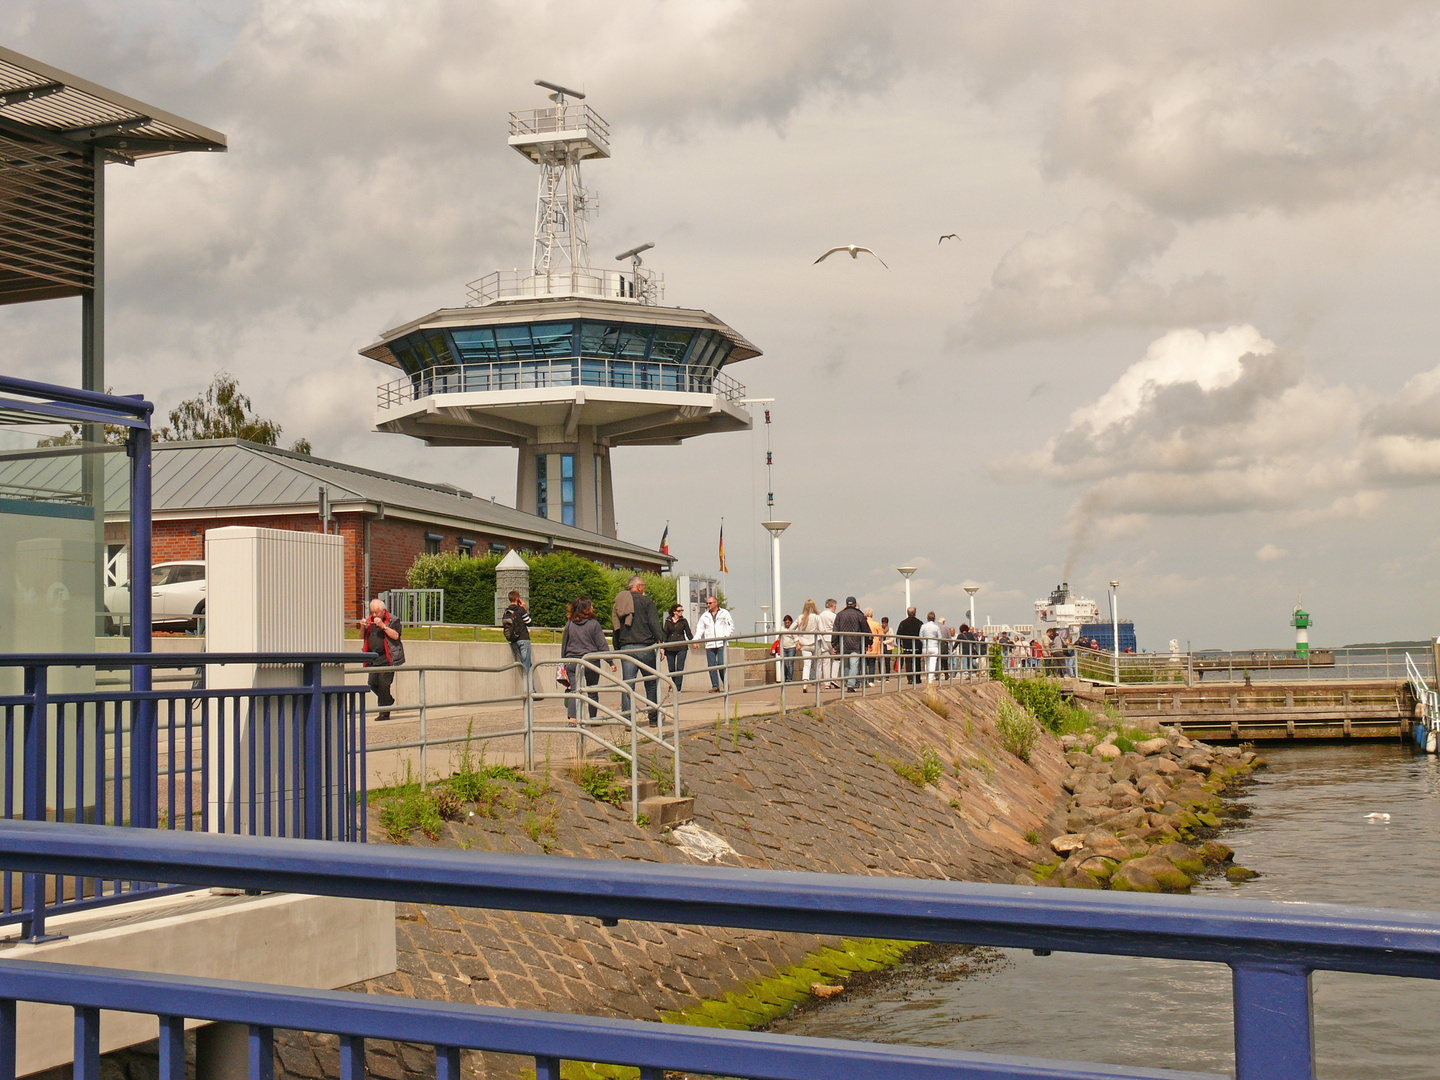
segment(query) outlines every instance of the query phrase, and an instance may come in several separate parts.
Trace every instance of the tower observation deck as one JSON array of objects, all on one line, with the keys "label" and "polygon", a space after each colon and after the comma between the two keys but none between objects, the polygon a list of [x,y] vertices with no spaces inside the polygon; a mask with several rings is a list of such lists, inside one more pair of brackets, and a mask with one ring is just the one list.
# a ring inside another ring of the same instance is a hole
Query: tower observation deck
[{"label": "tower observation deck", "polygon": [[609,158],[609,127],[577,92],[536,80],[551,92],[552,107],[511,113],[509,144],[540,170],[531,266],[524,270],[496,271],[469,284],[467,306],[439,310],[389,330],[361,354],[399,369],[402,375],[378,387],[376,429],[415,436],[430,445],[513,446],[518,449],[516,508],[607,536],[616,534],[610,451],[617,446],[677,444],[696,434],[750,429],[753,421],[742,403],[746,390],[722,369],[761,352],[726,323],[702,310],[660,306],[664,280],[641,264],[645,244],[616,256],[629,269],[612,270],[590,266],[587,223],[595,202],[581,182],[580,162]]}]

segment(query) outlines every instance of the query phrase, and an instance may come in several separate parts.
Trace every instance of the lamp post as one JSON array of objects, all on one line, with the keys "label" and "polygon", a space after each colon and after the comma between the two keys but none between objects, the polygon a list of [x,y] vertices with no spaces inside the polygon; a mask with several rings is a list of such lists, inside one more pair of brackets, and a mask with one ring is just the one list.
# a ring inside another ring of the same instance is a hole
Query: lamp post
[{"label": "lamp post", "polygon": [[974,597],[979,590],[980,586],[976,585],[965,585],[963,587],[969,598],[969,624],[973,631],[975,625],[975,616]]},{"label": "lamp post", "polygon": [[898,572],[903,576],[905,584],[905,602],[906,612],[908,616],[908,609],[912,606],[911,599],[910,577],[918,570],[918,567],[912,566],[902,566],[897,568]]},{"label": "lamp post", "polygon": [[772,558],[772,603],[771,608],[775,621],[776,629],[780,627],[783,616],[782,608],[781,591],[780,535],[791,525],[790,521],[765,521],[760,524],[770,533],[772,540],[771,554]]},{"label": "lamp post", "polygon": [[1112,616],[1112,636],[1114,671],[1114,681],[1116,686],[1120,686],[1120,645],[1118,631],[1118,589],[1120,584],[1118,580],[1110,580]]}]

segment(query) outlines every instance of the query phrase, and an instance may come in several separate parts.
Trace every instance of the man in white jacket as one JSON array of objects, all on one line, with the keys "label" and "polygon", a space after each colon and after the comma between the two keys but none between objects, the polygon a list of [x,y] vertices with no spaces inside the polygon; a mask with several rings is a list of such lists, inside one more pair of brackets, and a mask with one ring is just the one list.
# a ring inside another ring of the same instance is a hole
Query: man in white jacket
[{"label": "man in white jacket", "polygon": [[920,631],[925,659],[927,681],[932,683],[937,681],[939,666],[942,632],[936,620],[936,615],[933,611],[928,613],[927,619]]},{"label": "man in white jacket", "polygon": [[832,598],[826,601],[825,610],[819,614],[820,634],[816,642],[817,664],[817,679],[825,679],[828,687],[839,688],[835,680],[839,677],[837,661],[829,658],[833,653],[831,637],[837,614],[837,601]]},{"label": "man in white jacket", "polygon": [[734,634],[735,630],[731,614],[720,606],[716,597],[710,595],[706,602],[706,610],[698,619],[694,634],[697,649],[702,642],[705,648],[711,684],[711,693],[721,692],[724,687],[721,680],[723,670],[728,685],[728,673],[725,669],[727,642]]}]

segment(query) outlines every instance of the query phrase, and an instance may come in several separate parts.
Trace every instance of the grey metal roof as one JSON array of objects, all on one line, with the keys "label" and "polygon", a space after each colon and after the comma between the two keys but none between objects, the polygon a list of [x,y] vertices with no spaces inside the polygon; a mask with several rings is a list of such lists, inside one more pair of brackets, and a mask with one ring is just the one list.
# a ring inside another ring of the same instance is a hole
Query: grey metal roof
[{"label": "grey metal roof", "polygon": [[[320,485],[326,486],[333,509],[362,504],[383,504],[387,510],[403,511],[428,518],[447,518],[470,526],[477,532],[544,548],[552,537],[557,545],[619,557],[640,557],[649,563],[669,560],[657,551],[551,521],[456,489],[235,439],[154,444],[152,472],[152,502],[155,515],[257,511],[316,510]],[[80,491],[80,458],[73,451],[0,452],[0,498]],[[128,458],[122,453],[106,454],[106,517],[128,518]]]},{"label": "grey metal roof", "polygon": [[92,144],[110,152],[117,158],[133,159],[186,151],[225,151],[226,135],[6,48],[0,47],[0,116],[7,128],[64,139],[79,145]]},{"label": "grey metal roof", "polygon": [[225,135],[0,46],[0,304],[88,294],[97,286],[96,263],[100,214],[97,205],[106,160],[132,163],[141,158],[187,151],[226,151]]}]

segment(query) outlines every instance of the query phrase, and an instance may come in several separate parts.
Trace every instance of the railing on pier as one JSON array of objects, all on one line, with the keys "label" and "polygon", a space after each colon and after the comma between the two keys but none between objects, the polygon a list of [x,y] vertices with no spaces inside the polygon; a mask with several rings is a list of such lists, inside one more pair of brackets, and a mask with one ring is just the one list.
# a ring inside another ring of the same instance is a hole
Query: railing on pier
[{"label": "railing on pier", "polygon": [[[1227,964],[1232,974],[1236,1080],[1314,1080],[1311,973],[1322,970],[1440,979],[1440,915],[1316,904],[1043,889],[952,882],[371,846],[332,847],[305,841],[110,829],[52,823],[0,822],[0,866],[8,870],[178,881],[183,883],[597,918],[608,926],[624,920],[1022,948]],[[184,1080],[184,1022],[193,1019],[249,1025],[251,1080],[270,1080],[275,1028],[338,1035],[342,1080],[363,1078],[366,1039],[396,1040],[434,1046],[439,1080],[459,1080],[462,1049],[531,1056],[538,1080],[558,1080],[564,1060],[639,1068],[643,1080],[658,1080],[665,1071],[787,1080],[863,1075],[872,1080],[930,1078],[1107,1080],[1194,1077],[1195,1073],[695,1027],[0,959],[0,1077],[14,1077],[17,1000],[67,1006],[75,1009],[75,1080],[99,1080],[99,1010],[151,1013],[159,1020],[160,1080]],[[1042,1023],[1034,1025],[1037,1048],[1052,1046]]]},{"label": "railing on pier", "polygon": [[[0,695],[0,744],[4,757],[0,788],[0,815],[5,819],[76,821],[157,829],[359,841],[365,840],[365,688],[339,685],[335,665],[354,661],[357,654],[99,654],[0,655],[0,676],[20,691]],[[22,937],[43,938],[45,918],[54,914],[121,902],[164,889],[164,879],[75,875],[15,877],[6,871],[0,901],[0,924],[19,923]],[[206,673],[226,665],[258,665],[274,686],[233,689],[206,687]],[[153,679],[155,670],[176,673]],[[72,689],[87,682],[98,689]]]},{"label": "railing on pier", "polygon": [[[1121,685],[1151,683],[1193,685],[1242,682],[1403,681],[1407,678],[1407,663],[1415,663],[1405,647],[1379,646],[1312,650],[1307,656],[1281,650],[1209,650],[1189,652],[1122,654],[1079,647],[1074,648],[1074,674],[1090,681]],[[1434,677],[1434,655],[1426,653],[1418,660],[1419,669]]]},{"label": "railing on pier", "polygon": [[684,364],[585,356],[527,360],[474,362],[436,368],[381,384],[377,390],[377,408],[391,409],[428,397],[447,394],[574,387],[604,387],[657,392],[713,395],[737,405],[747,395],[744,385],[715,369]]}]

